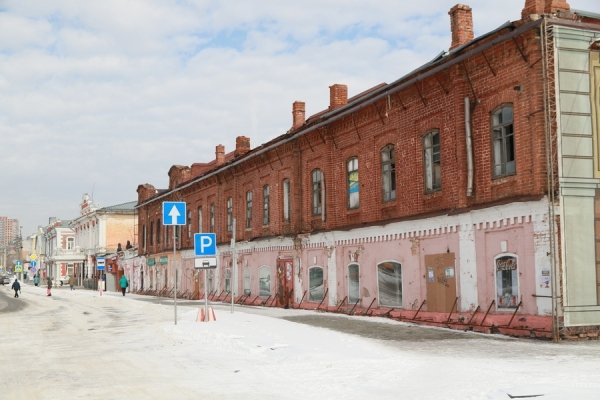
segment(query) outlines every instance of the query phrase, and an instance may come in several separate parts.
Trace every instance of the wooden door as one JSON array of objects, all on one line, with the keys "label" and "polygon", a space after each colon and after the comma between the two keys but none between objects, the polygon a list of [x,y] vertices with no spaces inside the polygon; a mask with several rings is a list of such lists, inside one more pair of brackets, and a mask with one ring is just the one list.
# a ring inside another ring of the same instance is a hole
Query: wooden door
[{"label": "wooden door", "polygon": [[277,262],[277,294],[278,304],[280,307],[289,308],[293,301],[294,296],[293,293],[293,281],[294,271],[292,259],[279,259]]},{"label": "wooden door", "polygon": [[455,258],[454,253],[440,253],[442,254],[426,255],[425,259],[427,290],[427,310],[437,312],[451,312],[456,298]]}]

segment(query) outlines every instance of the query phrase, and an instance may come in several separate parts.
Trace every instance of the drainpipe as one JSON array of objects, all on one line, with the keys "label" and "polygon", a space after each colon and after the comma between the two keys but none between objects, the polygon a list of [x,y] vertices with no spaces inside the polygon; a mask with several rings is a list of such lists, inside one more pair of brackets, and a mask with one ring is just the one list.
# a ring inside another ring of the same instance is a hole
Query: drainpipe
[{"label": "drainpipe", "polygon": [[467,189],[466,193],[467,197],[472,196],[473,192],[473,156],[472,143],[471,120],[471,110],[469,97],[464,97],[465,119],[465,130],[466,140],[467,162]]}]

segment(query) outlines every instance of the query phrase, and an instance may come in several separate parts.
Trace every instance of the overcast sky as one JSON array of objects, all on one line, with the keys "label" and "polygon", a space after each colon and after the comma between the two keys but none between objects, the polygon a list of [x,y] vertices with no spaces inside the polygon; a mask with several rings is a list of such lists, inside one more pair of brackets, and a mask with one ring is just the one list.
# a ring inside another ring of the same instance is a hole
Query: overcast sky
[{"label": "overcast sky", "polygon": [[[19,219],[26,236],[53,216],[66,220],[78,217],[82,194],[89,193],[100,207],[137,200],[136,186],[147,182],[159,188],[167,187],[170,166],[212,161],[216,144],[224,144],[227,153],[235,147],[235,136],[249,136],[253,148],[287,131],[291,126],[291,106],[295,100],[305,101],[307,117],[328,107],[330,84],[347,83],[350,97],[382,82],[391,83],[450,47],[450,25],[448,11],[457,0],[399,1],[315,0],[293,1],[271,0],[114,0],[92,1],[62,0],[0,0],[0,215]],[[519,19],[525,0],[473,0],[464,2],[473,8],[475,36],[482,35],[509,20]],[[572,8],[599,12],[597,0],[568,0]]]}]

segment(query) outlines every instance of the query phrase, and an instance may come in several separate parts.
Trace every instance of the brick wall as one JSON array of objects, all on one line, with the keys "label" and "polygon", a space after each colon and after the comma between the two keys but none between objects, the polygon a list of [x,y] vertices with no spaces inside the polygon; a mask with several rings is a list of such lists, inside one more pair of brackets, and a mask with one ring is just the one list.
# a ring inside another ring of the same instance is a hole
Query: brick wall
[{"label": "brick wall", "polygon": [[[193,229],[197,233],[197,207],[202,206],[204,226],[202,231],[208,231],[210,202],[216,205],[216,231],[219,243],[227,243],[231,237],[226,230],[226,198],[232,196],[237,223],[236,238],[242,240],[281,235],[291,235],[330,229],[342,229],[422,216],[461,211],[526,198],[539,198],[545,194],[546,185],[541,56],[534,29],[512,40],[505,40],[438,72],[435,76],[419,80],[377,101],[325,124],[256,157],[246,152],[246,137],[238,148],[237,165],[224,168],[214,176],[177,192],[178,200],[185,200],[192,211]],[[516,174],[498,179],[493,178],[492,159],[491,112],[503,104],[512,104],[514,112]],[[439,130],[441,143],[441,190],[427,194],[424,188],[423,135],[433,129]],[[388,144],[394,145],[396,164],[396,199],[383,203],[380,150]],[[346,161],[355,155],[359,161],[360,207],[354,210],[347,209]],[[467,152],[465,142],[465,96],[471,101],[474,168],[474,188],[472,196],[467,196]],[[311,171],[316,168],[324,171],[326,219],[312,215]],[[282,214],[282,180],[290,179],[292,191],[292,222],[284,225]],[[159,219],[161,203],[170,198],[161,198],[142,207],[139,213],[141,227]],[[265,184],[270,186],[270,225],[262,226],[262,189]],[[335,93],[345,97],[344,85],[332,85],[330,93],[332,103],[331,114],[346,109]],[[253,192],[253,226],[247,230],[245,224],[245,197],[248,190]],[[138,188],[140,204],[150,198],[154,188],[143,185]],[[291,133],[306,129],[319,118],[308,118],[303,126],[293,128]],[[163,239],[158,247],[155,240],[151,253],[169,249]],[[184,230],[182,248],[194,247]],[[490,36],[476,45],[482,46],[495,38]]]}]

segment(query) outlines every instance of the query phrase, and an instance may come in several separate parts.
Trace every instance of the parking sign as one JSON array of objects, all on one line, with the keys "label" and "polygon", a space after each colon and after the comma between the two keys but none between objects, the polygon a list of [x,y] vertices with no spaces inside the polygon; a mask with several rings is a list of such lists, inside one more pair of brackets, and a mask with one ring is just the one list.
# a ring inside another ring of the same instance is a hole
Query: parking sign
[{"label": "parking sign", "polygon": [[194,249],[196,257],[212,257],[216,256],[216,233],[194,233]]}]

